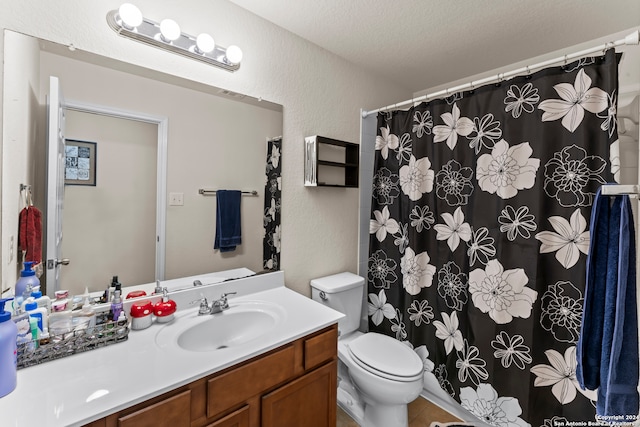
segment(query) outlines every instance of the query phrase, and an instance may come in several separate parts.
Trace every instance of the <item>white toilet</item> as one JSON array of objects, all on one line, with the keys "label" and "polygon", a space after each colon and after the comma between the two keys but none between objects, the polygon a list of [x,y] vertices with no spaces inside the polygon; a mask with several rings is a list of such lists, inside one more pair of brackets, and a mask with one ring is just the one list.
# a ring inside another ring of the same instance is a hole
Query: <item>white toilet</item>
[{"label": "white toilet", "polygon": [[408,427],[407,404],[418,397],[423,387],[424,365],[419,356],[407,346],[394,338],[373,332],[364,333],[359,330],[365,280],[361,277],[347,272],[311,280],[312,298],[344,314],[338,325],[339,382],[338,399],[340,406],[351,415],[364,427]]}]

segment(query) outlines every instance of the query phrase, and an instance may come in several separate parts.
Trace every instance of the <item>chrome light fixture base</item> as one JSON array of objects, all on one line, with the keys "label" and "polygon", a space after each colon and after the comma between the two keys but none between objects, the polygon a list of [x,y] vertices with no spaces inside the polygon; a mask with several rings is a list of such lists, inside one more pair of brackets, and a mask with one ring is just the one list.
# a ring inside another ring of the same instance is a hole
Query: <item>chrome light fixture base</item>
[{"label": "chrome light fixture base", "polygon": [[227,59],[227,49],[216,45],[211,52],[202,52],[197,47],[196,38],[182,31],[177,39],[170,41],[166,41],[162,36],[159,23],[143,17],[141,23],[134,28],[127,26],[119,16],[118,9],[108,12],[106,19],[109,27],[121,36],[187,57],[233,72],[240,68],[240,63],[233,63]]}]

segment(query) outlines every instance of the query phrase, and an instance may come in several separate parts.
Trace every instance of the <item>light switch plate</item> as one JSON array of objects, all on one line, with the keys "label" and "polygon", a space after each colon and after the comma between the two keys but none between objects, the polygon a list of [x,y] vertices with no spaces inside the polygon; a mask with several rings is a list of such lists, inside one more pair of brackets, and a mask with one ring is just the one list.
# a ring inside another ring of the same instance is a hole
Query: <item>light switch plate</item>
[{"label": "light switch plate", "polygon": [[172,206],[184,206],[183,193],[170,193],[169,196],[169,205]]}]

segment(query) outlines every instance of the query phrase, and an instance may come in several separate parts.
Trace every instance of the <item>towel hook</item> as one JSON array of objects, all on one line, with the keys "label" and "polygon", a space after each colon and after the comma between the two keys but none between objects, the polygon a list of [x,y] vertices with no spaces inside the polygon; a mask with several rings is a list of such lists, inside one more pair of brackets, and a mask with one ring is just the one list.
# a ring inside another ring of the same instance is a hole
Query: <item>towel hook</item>
[{"label": "towel hook", "polygon": [[32,194],[31,189],[31,185],[25,184],[20,184],[20,190],[24,204],[24,207],[27,208],[33,206]]}]

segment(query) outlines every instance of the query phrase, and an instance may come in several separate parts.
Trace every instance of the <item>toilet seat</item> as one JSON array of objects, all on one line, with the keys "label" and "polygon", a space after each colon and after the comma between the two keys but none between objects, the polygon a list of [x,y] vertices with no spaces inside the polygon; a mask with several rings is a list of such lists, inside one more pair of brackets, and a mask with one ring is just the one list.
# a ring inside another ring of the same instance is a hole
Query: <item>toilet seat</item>
[{"label": "toilet seat", "polygon": [[391,380],[403,382],[414,381],[422,376],[424,371],[424,365],[421,359],[412,349],[393,338],[377,333],[370,332],[360,336],[349,343],[348,348],[349,353],[352,359],[358,366],[375,375]]}]

